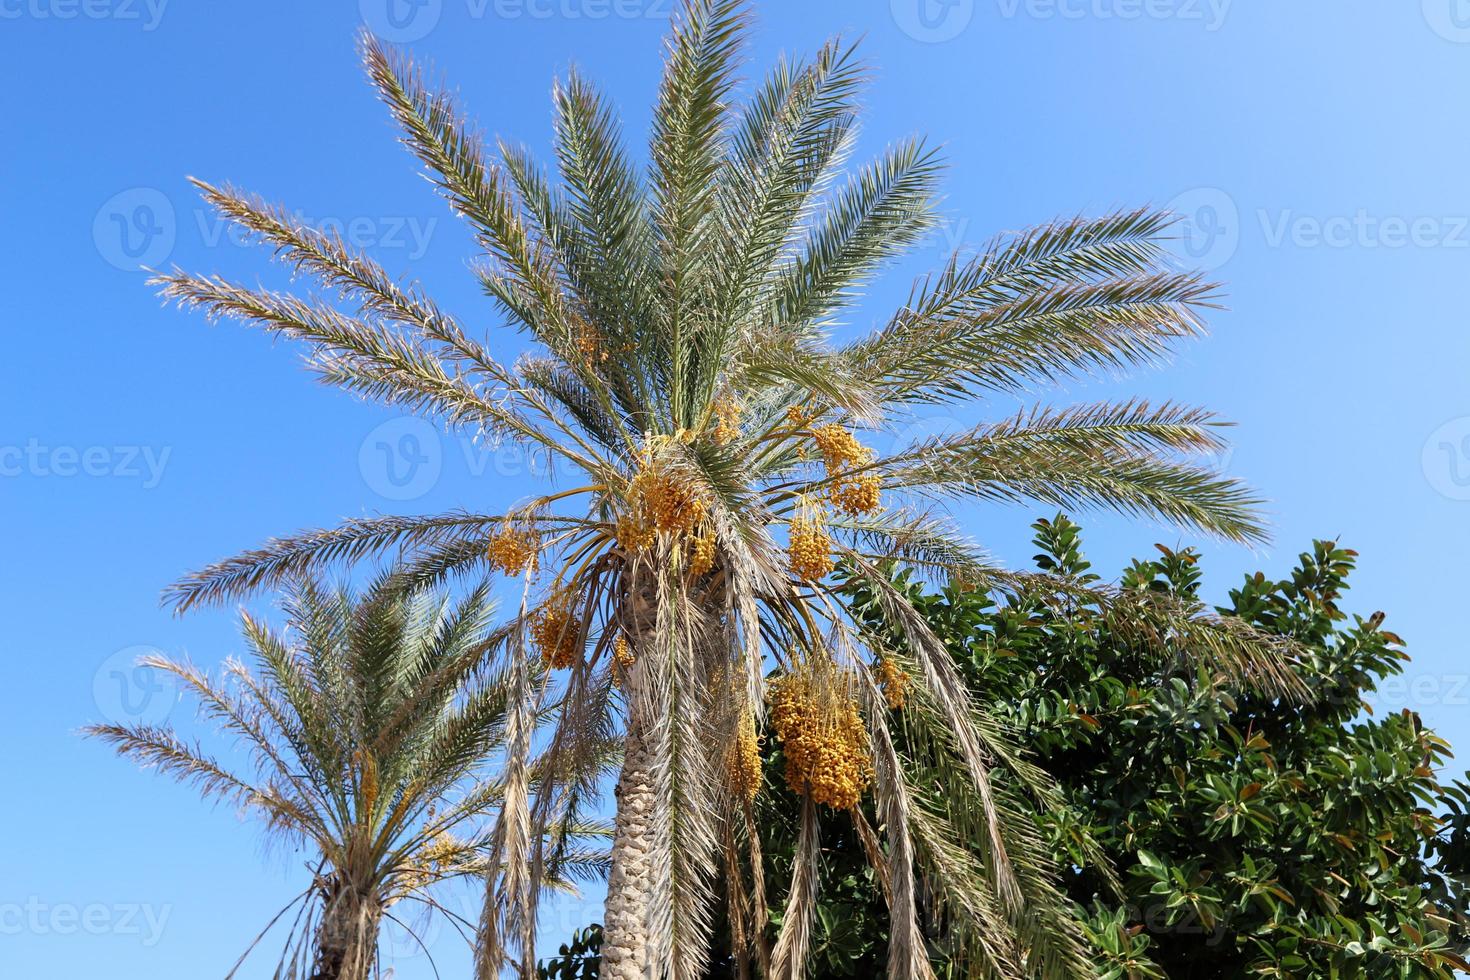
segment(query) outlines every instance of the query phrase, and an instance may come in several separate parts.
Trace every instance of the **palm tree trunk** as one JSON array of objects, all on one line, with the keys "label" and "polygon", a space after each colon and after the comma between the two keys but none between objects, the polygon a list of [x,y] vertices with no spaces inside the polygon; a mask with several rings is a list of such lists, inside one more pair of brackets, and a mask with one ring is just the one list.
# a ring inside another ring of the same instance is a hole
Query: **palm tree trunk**
[{"label": "palm tree trunk", "polygon": [[646,980],[649,974],[649,917],[650,895],[654,877],[652,844],[654,831],[655,789],[652,770],[653,754],[642,736],[641,726],[630,717],[623,766],[616,791],[617,810],[605,912],[601,975],[606,980]]},{"label": "palm tree trunk", "polygon": [[336,879],[324,888],[322,919],[317,931],[315,957],[310,980],[368,980],[375,958],[381,910],[349,883]]}]

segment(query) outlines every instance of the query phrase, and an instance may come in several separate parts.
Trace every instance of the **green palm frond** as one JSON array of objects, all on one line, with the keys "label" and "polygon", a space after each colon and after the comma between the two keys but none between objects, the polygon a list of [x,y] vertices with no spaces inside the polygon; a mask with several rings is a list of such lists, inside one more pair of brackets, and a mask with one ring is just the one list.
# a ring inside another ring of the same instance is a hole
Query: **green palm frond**
[{"label": "green palm frond", "polygon": [[935,223],[934,198],[942,168],[937,155],[916,138],[898,144],[877,161],[858,171],[807,235],[796,258],[777,270],[777,295],[768,319],[777,330],[803,333],[822,324],[881,265],[918,241]]},{"label": "green palm frond", "polygon": [[110,744],[122,755],[132,758],[145,768],[153,768],[186,784],[193,785],[206,800],[215,799],[231,800],[241,805],[254,805],[270,810],[270,794],[268,790],[252,785],[230,771],[195,745],[191,745],[169,729],[146,725],[130,726],[98,724],[86,727],[85,733]]},{"label": "green palm frond", "polygon": [[1272,636],[1238,617],[1223,616],[1193,598],[1166,593],[1116,587],[1093,581],[1081,581],[1063,576],[995,569],[980,579],[991,587],[1033,596],[1057,597],[1094,607],[1116,633],[1155,656],[1160,663],[1175,662],[1188,666],[1191,671],[1200,665],[1246,688],[1301,704],[1313,698],[1296,665],[1302,649],[1289,639]]},{"label": "green palm frond", "polygon": [[227,186],[221,189],[196,179],[190,179],[217,212],[277,250],[279,257],[292,264],[296,271],[311,274],[357,304],[359,314],[374,316],[406,326],[440,345],[440,350],[469,370],[497,383],[508,383],[511,374],[480,345],[470,340],[456,321],[442,311],[415,286],[400,283],[366,254],[349,248],[335,231],[325,231],[306,226],[285,210]]},{"label": "green palm frond", "polygon": [[957,435],[936,437],[872,465],[890,487],[1005,501],[1034,500],[1064,508],[1107,507],[1132,516],[1159,517],[1174,523],[1198,527],[1235,541],[1263,541],[1266,530],[1255,515],[1260,501],[1236,481],[1220,475],[1207,465],[1189,463],[1170,454],[1211,454],[1224,446],[1215,430],[1221,425],[1210,412],[1167,404],[1156,408],[1140,400],[1122,403],[1090,405],[1061,410],[1037,408],[998,423],[987,423]]},{"label": "green palm frond", "polygon": [[[484,555],[483,541],[506,520],[505,516],[455,513],[416,517],[389,516],[352,519],[332,529],[307,531],[287,538],[274,539],[258,549],[221,561],[179,581],[164,598],[182,612],[198,604],[214,603],[246,595],[334,565],[383,556],[398,549],[420,552],[469,540],[477,544],[479,557]],[[529,515],[524,519],[552,530],[580,524],[576,518]]]},{"label": "green palm frond", "polygon": [[414,64],[366,33],[362,37],[362,51],[370,79],[404,132],[404,141],[425,166],[430,177],[455,210],[471,223],[482,246],[509,274],[533,304],[517,311],[522,323],[534,330],[537,322],[550,327],[562,317],[561,296],[553,269],[544,250],[525,227],[503,175],[487,161],[480,138],[465,124],[447,93],[430,91]]},{"label": "green palm frond", "polygon": [[752,98],[738,124],[732,130],[724,180],[718,181],[722,233],[718,239],[723,254],[715,287],[721,306],[730,309],[734,326],[770,298],[769,272],[795,230],[810,215],[812,195],[820,192],[823,176],[829,174],[852,133],[856,118],[856,98],[867,73],[851,46],[836,38],[824,46],[810,64],[802,65],[783,60]]},{"label": "green palm frond", "polygon": [[922,575],[938,579],[977,582],[986,578],[999,568],[947,515],[929,510],[892,510],[874,516],[836,517],[828,525],[843,540],[849,542],[867,559],[881,561],[894,561],[913,568]]},{"label": "green palm frond", "polygon": [[1164,360],[1178,341],[1202,334],[1201,309],[1213,304],[1216,288],[1196,275],[1170,271],[1161,240],[1172,219],[1163,213],[1143,210],[1057,223],[993,242],[977,257],[964,262],[957,253],[941,273],[919,282],[905,307],[884,328],[844,352],[864,373],[885,385],[887,396],[910,402],[954,399],[989,390],[1019,391],[1034,383],[1051,383],[1081,374],[1119,371]]},{"label": "green palm frond", "polygon": [[177,300],[181,306],[199,308],[212,318],[228,317],[255,324],[269,332],[311,344],[310,365],[322,378],[372,400],[438,414],[455,425],[482,426],[503,436],[524,437],[530,426],[490,400],[465,379],[447,370],[443,360],[420,343],[386,327],[354,319],[328,306],[264,290],[251,290],[213,276],[193,276],[173,271],[150,279],[166,297]]}]

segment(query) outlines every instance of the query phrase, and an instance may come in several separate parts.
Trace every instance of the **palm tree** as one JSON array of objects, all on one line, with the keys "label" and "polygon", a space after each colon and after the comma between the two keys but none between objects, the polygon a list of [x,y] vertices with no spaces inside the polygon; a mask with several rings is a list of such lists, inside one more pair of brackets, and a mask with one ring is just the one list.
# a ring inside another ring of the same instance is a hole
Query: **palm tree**
[{"label": "palm tree", "polygon": [[[878,594],[908,639],[899,651],[860,631],[840,603],[833,565],[884,584],[881,563],[901,560],[935,576],[979,584],[1008,580],[945,516],[954,498],[1114,508],[1245,542],[1263,537],[1251,493],[1190,456],[1219,449],[1218,420],[1201,409],[1136,401],[1032,409],[879,454],[864,444],[921,406],[1017,395],[1045,383],[1154,363],[1200,332],[1215,288],[1196,274],[1172,270],[1163,246],[1171,218],[1145,210],[1058,221],[952,258],[871,334],[837,340],[865,282],[935,227],[940,158],[917,138],[848,173],[865,67],[840,38],[806,61],[784,60],[737,106],[737,71],[749,17],[742,0],[685,0],[670,34],[645,167],[627,151],[611,106],[575,71],[553,91],[558,180],[512,143],[490,149],[408,57],[364,36],[366,70],[432,182],[474,231],[483,254],[474,274],[504,319],[533,347],[511,365],[426,295],[339,240],[242,191],[198,183],[209,203],[329,290],[329,299],[302,298],[174,270],[154,279],[168,298],[305,343],[321,379],[386,405],[406,406],[483,440],[519,444],[586,477],[577,486],[522,501],[506,512],[374,517],[280,539],[184,578],[170,594],[179,610],[226,599],[340,562],[399,551],[412,574],[433,583],[486,565],[525,578],[523,610],[500,630],[492,655],[513,680],[512,714],[542,710],[526,681],[532,646],[561,674],[540,784],[528,793],[529,747],[512,746],[479,943],[478,975],[494,977],[509,954],[531,963],[538,887],[554,851],[542,831],[590,806],[599,789],[596,748],[612,733],[623,739],[602,968],[607,978],[697,977],[708,954],[712,902],[730,901],[742,971],[794,976],[806,956],[815,877],[797,874],[773,950],[764,944],[766,893],[749,821],[755,734],[766,721],[766,672],[783,672],[772,700],[793,786],[804,794],[804,867],[814,866],[822,813],[850,812],[883,879],[893,918],[890,976],[930,976],[917,916],[935,910],[950,923],[963,954],[989,975],[1084,976],[1090,965],[1037,842],[1012,819],[1011,786],[1044,800],[1049,789],[977,710],[932,632],[892,586]],[[1271,652],[1190,608],[1153,633],[1164,651],[1199,647],[1225,668],[1276,683]],[[907,684],[905,720],[948,748],[948,779],[980,815],[944,815],[890,738],[887,700]],[[871,790],[877,827],[861,807]],[[933,898],[920,909],[920,875]]]},{"label": "palm tree", "polygon": [[[285,946],[279,976],[317,980],[365,980],[377,966],[379,926],[394,915],[400,901],[455,919],[434,897],[431,886],[487,871],[489,813],[500,803],[504,787],[484,773],[486,756],[501,746],[507,734],[507,687],[502,677],[480,679],[483,641],[494,614],[485,585],[455,604],[429,590],[404,590],[401,581],[385,575],[360,600],[347,590],[329,591],[307,580],[286,593],[286,632],[242,614],[243,636],[259,671],[231,658],[218,679],[165,657],[147,657],[146,665],[173,675],[199,702],[204,717],[243,744],[254,772],[240,772],[163,726],[96,724],[85,731],[115,746],[119,753],[198,788],[205,798],[232,802],[262,818],[271,836],[306,845],[316,854],[312,884],[271,921],[306,899]],[[595,876],[606,865],[599,853],[571,843],[553,875]]]}]

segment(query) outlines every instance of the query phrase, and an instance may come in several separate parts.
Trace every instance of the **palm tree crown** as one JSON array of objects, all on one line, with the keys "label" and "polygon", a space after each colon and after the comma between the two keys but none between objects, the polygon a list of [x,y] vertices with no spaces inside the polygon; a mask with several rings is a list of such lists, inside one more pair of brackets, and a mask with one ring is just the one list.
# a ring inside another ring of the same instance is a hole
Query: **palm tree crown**
[{"label": "palm tree crown", "polygon": [[[860,631],[843,609],[833,566],[886,583],[877,565],[894,559],[960,582],[1005,580],[943,514],[951,498],[1109,506],[1244,541],[1262,537],[1250,492],[1187,456],[1218,450],[1217,420],[1200,409],[1135,401],[1028,410],[879,455],[868,444],[921,405],[1023,393],[1042,383],[1152,363],[1199,331],[1214,288],[1195,274],[1172,271],[1162,244],[1170,218],[1144,210],[1055,222],[953,258],[871,334],[841,343],[833,336],[866,281],[934,227],[940,161],[918,138],[901,141],[872,163],[849,169],[865,67],[839,39],[807,61],[783,61],[737,106],[737,72],[749,14],[742,0],[686,0],[669,38],[645,167],[627,151],[610,105],[575,71],[553,89],[556,178],[511,143],[489,148],[406,57],[364,37],[367,72],[432,181],[474,231],[483,253],[475,274],[507,324],[525,333],[535,348],[511,365],[426,296],[343,243],[238,190],[199,183],[212,205],[332,291],[336,301],[304,299],[174,270],[156,277],[167,297],[309,344],[309,366],[326,381],[383,403],[408,407],[484,438],[522,444],[583,474],[581,484],[494,512],[363,519],[278,540],[185,578],[171,595],[180,608],[226,599],[335,562],[401,550],[411,575],[430,581],[487,565],[526,580],[524,609],[498,633],[494,655],[513,678],[512,716],[542,710],[532,651],[564,674],[555,693],[556,726],[533,794],[527,745],[507,751],[507,796],[481,929],[480,976],[494,977],[508,955],[528,969],[549,826],[572,816],[598,792],[600,748],[614,731],[624,738],[603,972],[612,978],[701,975],[716,895],[729,899],[742,962],[773,976],[793,975],[805,958],[814,877],[797,875],[774,949],[764,944],[766,896],[749,826],[753,742],[766,717],[765,674],[780,669],[772,720],[787,749],[787,777],[807,798],[803,842],[814,849],[821,808],[851,812],[881,869],[893,915],[891,977],[929,976],[915,876],[922,873],[956,934],[956,951],[995,975],[1081,976],[1088,967],[1031,835],[1015,829],[992,767],[1035,796],[1048,790],[978,712],[937,640],[896,589],[880,593],[908,641],[899,651]],[[889,704],[904,702],[903,723],[927,726],[981,818],[945,819],[892,747]],[[1189,609],[1173,629],[1194,629],[1218,662],[1270,681],[1270,657]]]},{"label": "palm tree crown", "polygon": [[[220,761],[166,727],[145,725],[94,725],[87,732],[114,745],[119,753],[198,787],[203,797],[229,801],[263,818],[270,833],[317,854],[313,884],[295,901],[308,900],[308,912],[298,916],[284,955],[281,976],[365,980],[377,962],[379,925],[401,901],[453,917],[433,896],[431,886],[468,875],[483,876],[490,851],[490,818],[503,796],[503,786],[485,773],[486,758],[502,746],[506,735],[508,690],[502,678],[476,679],[484,663],[480,650],[494,615],[486,586],[473,590],[458,604],[427,590],[407,590],[390,576],[382,578],[360,600],[347,590],[329,591],[310,581],[293,585],[286,598],[287,630],[281,633],[246,613],[242,633],[258,669],[232,659],[216,679],[188,664],[153,656],[146,664],[172,675],[199,701],[204,718],[240,741],[252,761],[247,771]],[[555,875],[596,875],[604,861],[595,851],[567,847]]]}]

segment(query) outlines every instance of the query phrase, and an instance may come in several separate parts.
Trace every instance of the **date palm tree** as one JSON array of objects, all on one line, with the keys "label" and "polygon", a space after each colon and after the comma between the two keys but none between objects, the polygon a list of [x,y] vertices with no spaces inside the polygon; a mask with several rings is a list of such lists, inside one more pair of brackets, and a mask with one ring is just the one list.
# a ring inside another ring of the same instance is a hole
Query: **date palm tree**
[{"label": "date palm tree", "polygon": [[[365,980],[377,969],[379,927],[399,914],[402,906],[456,918],[433,896],[439,883],[486,874],[493,813],[503,797],[503,786],[487,772],[486,757],[503,746],[507,732],[508,689],[502,677],[482,678],[482,646],[495,615],[485,586],[473,589],[457,604],[428,590],[405,590],[393,576],[384,576],[361,597],[304,581],[285,593],[286,630],[276,630],[249,614],[242,615],[242,632],[257,669],[231,658],[218,678],[162,656],[145,658],[145,665],[169,674],[200,703],[202,717],[239,742],[252,763],[242,769],[212,755],[166,726],[105,724],[90,726],[86,733],[114,745],[120,754],[198,788],[205,798],[233,803],[262,819],[270,836],[313,852],[312,883],[270,923],[304,901],[288,939],[277,976],[318,980]],[[593,877],[605,869],[604,853],[569,840],[553,876],[559,884],[567,874]]]},{"label": "date palm tree", "polygon": [[[713,902],[729,901],[741,971],[797,975],[809,946],[819,819],[849,813],[883,881],[893,917],[890,977],[930,976],[918,916],[939,915],[976,975],[1072,977],[1089,972],[1077,929],[1015,799],[1048,799],[1049,787],[976,708],[935,636],[892,586],[878,594],[907,640],[898,650],[861,631],[842,607],[834,567],[886,584],[881,563],[903,561],[934,576],[987,587],[1007,580],[946,516],[951,499],[1107,507],[1246,542],[1263,537],[1251,492],[1198,459],[1220,449],[1219,422],[1203,409],[1137,401],[1033,408],[879,453],[871,445],[925,406],[1014,397],[1050,382],[1155,363],[1200,331],[1215,288],[1196,274],[1172,270],[1163,246],[1171,218],[1145,209],[1054,222],[952,258],[870,333],[846,335],[863,284],[935,228],[940,159],[920,138],[899,141],[873,162],[849,168],[866,68],[839,38],[805,61],[784,60],[739,103],[737,75],[749,14],[741,0],[685,0],[669,37],[645,164],[628,151],[610,104],[575,70],[553,88],[556,177],[514,143],[487,144],[406,55],[364,37],[366,70],[432,182],[478,237],[477,281],[530,350],[507,364],[485,338],[357,250],[243,191],[199,183],[207,201],[329,292],[309,299],[174,270],[154,279],[168,298],[307,344],[309,366],[325,381],[384,404],[407,407],[488,442],[519,444],[585,479],[502,510],[368,518],[275,540],[183,579],[170,594],[179,609],[226,600],[321,567],[396,551],[427,582],[489,566],[524,579],[523,604],[487,653],[512,679],[512,712],[556,715],[535,793],[525,740],[506,751],[506,795],[480,929],[478,975],[494,977],[510,956],[529,970],[540,882],[558,850],[543,831],[592,805],[601,785],[596,749],[613,733],[622,740],[602,971],[607,978],[698,977],[707,957]],[[765,726],[768,671],[782,672],[770,716],[787,752],[787,778],[804,797],[802,854],[773,949],[765,944],[767,892],[749,823],[755,733]],[[1148,628],[1163,653],[1191,652],[1265,684],[1284,683],[1273,650],[1192,608]],[[922,772],[894,751],[888,704],[903,703],[902,721],[928,733],[943,767]],[[553,694],[526,682],[537,655],[562,673]],[[945,783],[966,806],[945,811]]]}]

